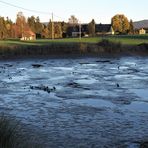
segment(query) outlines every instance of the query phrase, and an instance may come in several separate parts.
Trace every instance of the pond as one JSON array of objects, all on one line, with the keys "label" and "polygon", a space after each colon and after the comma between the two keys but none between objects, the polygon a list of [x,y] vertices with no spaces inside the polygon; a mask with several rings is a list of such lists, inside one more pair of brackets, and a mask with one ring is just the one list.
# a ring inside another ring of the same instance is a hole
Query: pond
[{"label": "pond", "polygon": [[88,148],[93,147],[120,147],[139,148],[139,141],[148,140],[148,82],[148,59],[143,57],[102,58],[88,58],[51,59],[36,59],[8,61],[0,61],[0,111],[16,118],[28,127],[32,128],[43,145],[43,148],[56,147],[64,148],[75,147],[75,148],[82,147]]}]

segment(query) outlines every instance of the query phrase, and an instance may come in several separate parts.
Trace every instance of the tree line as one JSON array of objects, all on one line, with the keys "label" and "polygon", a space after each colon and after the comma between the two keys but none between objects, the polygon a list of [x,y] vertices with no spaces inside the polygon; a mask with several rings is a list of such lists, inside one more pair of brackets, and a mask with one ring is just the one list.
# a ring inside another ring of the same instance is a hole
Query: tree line
[{"label": "tree line", "polygon": [[[0,39],[13,38],[21,38],[25,33],[26,37],[28,32],[28,36],[30,31],[31,31],[36,34],[37,37],[40,38],[52,38],[53,35],[55,39],[56,38],[59,38],[66,37],[68,33],[68,28],[69,26],[73,26],[74,27],[79,25],[79,22],[77,18],[73,15],[70,17],[68,23],[62,22],[52,22],[50,19],[49,22],[46,24],[41,22],[39,17],[35,17],[33,16],[26,18],[25,17],[22,12],[19,12],[17,15],[15,24],[14,22],[13,22],[8,18],[0,17]],[[127,17],[123,15],[116,15],[111,19],[111,23],[114,30],[117,34],[134,34],[134,28],[132,20],[129,21]],[[95,21],[93,18],[92,21],[87,25],[88,29],[88,32],[89,36],[95,36]]]},{"label": "tree line", "polygon": [[[51,38],[52,36],[52,32],[54,29],[54,34],[53,32],[54,38],[61,38],[62,36],[63,31],[64,33],[66,23],[62,22],[54,22],[54,24],[52,27],[52,23],[51,20],[49,21],[47,25],[41,22],[39,17],[35,17],[33,16],[29,17],[26,19],[22,12],[20,12],[17,14],[16,21],[14,24],[7,16],[6,20],[4,17],[0,17],[0,39],[13,38],[21,38],[24,34],[26,37],[28,32],[28,36],[30,31],[31,31],[37,35],[37,37],[42,38]],[[53,26],[55,28],[52,28]]]}]

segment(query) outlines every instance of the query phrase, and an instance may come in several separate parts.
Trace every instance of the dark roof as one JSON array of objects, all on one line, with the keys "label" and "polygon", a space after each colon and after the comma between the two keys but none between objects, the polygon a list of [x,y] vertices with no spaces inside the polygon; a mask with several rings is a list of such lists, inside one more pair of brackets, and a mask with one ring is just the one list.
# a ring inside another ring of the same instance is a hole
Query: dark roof
[{"label": "dark roof", "polygon": [[[106,32],[110,32],[110,30],[112,26],[111,24],[96,24],[95,27],[96,32],[105,33]],[[71,32],[79,32],[79,25],[75,25],[77,26],[68,26],[67,30]],[[82,24],[81,26],[81,30],[84,34],[84,32],[87,33],[89,32],[88,25],[89,24]]]},{"label": "dark roof", "polygon": [[71,31],[72,32],[79,32],[79,26],[78,25],[76,26],[68,26],[67,30]]},{"label": "dark roof", "polygon": [[87,32],[88,34],[88,24],[82,24],[81,27],[82,32]]},{"label": "dark roof", "polygon": [[[71,32],[79,32],[80,26],[78,25],[74,26],[68,26],[68,30],[71,30]],[[88,32],[88,24],[82,24],[81,27],[81,31],[84,32]]]},{"label": "dark roof", "polygon": [[112,25],[110,24],[96,24],[95,28],[96,26],[96,32],[109,32],[111,28]]}]

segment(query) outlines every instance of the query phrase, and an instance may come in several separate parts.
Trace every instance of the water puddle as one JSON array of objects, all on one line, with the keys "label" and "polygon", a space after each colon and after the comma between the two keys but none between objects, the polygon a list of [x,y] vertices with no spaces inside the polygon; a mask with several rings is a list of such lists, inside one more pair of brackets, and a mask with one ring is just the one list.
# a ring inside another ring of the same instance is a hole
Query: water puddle
[{"label": "water puddle", "polygon": [[70,99],[65,101],[68,103],[72,103],[78,105],[92,107],[98,108],[102,107],[101,108],[103,107],[112,108],[116,106],[112,103],[108,101],[97,99],[80,99],[78,100],[74,99]]},{"label": "water puddle", "polygon": [[134,102],[133,102],[129,105],[125,106],[125,109],[127,109],[131,111],[138,112],[144,112],[148,113],[148,103],[136,101]]},{"label": "water puddle", "polygon": [[148,101],[148,89],[131,89],[131,92],[135,93],[137,96],[143,99]]},{"label": "water puddle", "polygon": [[73,67],[55,67],[52,69],[59,70],[68,71],[72,71],[73,69]]},{"label": "water puddle", "polygon": [[86,79],[88,78],[84,79],[77,80],[74,82],[81,84],[93,84],[97,82],[97,80],[92,78]]}]

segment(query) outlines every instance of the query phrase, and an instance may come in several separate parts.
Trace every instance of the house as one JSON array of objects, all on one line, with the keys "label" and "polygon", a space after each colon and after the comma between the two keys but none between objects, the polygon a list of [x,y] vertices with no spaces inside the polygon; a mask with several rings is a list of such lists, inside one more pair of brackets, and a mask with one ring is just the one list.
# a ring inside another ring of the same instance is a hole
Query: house
[{"label": "house", "polygon": [[21,39],[19,40],[36,40],[36,34],[30,30],[25,30],[23,34],[22,35]]},{"label": "house", "polygon": [[137,33],[135,34],[142,34],[140,35],[148,33],[148,20],[141,20],[143,21],[138,21],[133,23],[135,32]]},{"label": "house", "polygon": [[82,24],[81,27],[82,36],[87,37],[89,36],[89,33],[88,24]]},{"label": "house", "polygon": [[114,35],[115,33],[113,29],[111,24],[96,24],[95,28],[96,32],[96,35]]},{"label": "house", "polygon": [[[88,24],[81,24],[81,26],[79,25],[72,26],[68,26],[67,31],[67,36],[70,37],[79,37],[81,32],[81,36],[87,37],[88,35],[89,37],[89,29]],[[112,35],[116,33],[114,31],[111,24],[97,24],[96,23],[95,28],[96,35]],[[81,27],[81,31],[80,29]]]},{"label": "house", "polygon": [[67,36],[70,37],[78,37],[79,36],[81,32],[80,27],[79,25],[75,25],[75,26],[70,25],[69,27],[68,25],[67,32]]},{"label": "house", "polygon": [[141,36],[142,35],[146,34],[146,29],[142,28],[138,30],[138,32]]},{"label": "house", "polygon": [[12,29],[12,36],[15,38],[20,38],[20,40],[36,40],[36,35],[34,32],[33,33],[29,27],[25,27],[25,28],[22,32],[19,27],[20,26],[18,26],[15,24],[13,24]]}]

